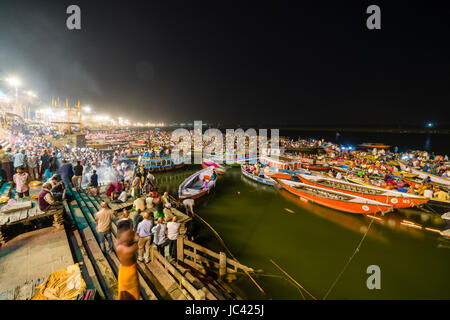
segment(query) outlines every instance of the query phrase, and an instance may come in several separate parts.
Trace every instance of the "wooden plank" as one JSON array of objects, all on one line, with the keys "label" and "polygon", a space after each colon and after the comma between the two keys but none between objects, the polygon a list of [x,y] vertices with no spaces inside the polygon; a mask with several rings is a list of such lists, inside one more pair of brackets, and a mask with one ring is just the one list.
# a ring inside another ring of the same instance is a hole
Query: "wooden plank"
[{"label": "wooden plank", "polygon": [[[73,229],[70,235],[70,240],[76,251],[77,247],[81,256],[76,258],[80,261],[78,262],[82,262],[85,264],[81,268],[82,272],[85,267],[88,276],[100,297],[103,299],[105,298],[105,295],[98,279],[95,273],[95,271],[80,237],[78,229]],[[70,214],[70,210],[68,207],[66,202],[64,202],[64,207],[66,212]]]},{"label": "wooden plank", "polygon": [[3,213],[7,214],[8,213],[12,213],[18,211],[20,211],[32,208],[32,204],[31,201],[26,201],[24,202],[17,202],[13,204],[7,204],[0,209],[0,212]]},{"label": "wooden plank", "polygon": [[[143,291],[148,299],[153,300],[157,300],[157,297],[148,285],[140,273],[139,271],[138,274],[139,282],[141,291]],[[79,195],[83,205],[88,208],[87,213],[90,218],[94,219],[94,214],[97,210],[93,204],[85,195],[80,193]],[[117,272],[120,262],[117,257],[115,253],[109,255],[115,265]],[[112,222],[112,239],[115,244],[117,242],[116,235],[117,230],[116,225]]]},{"label": "wooden plank", "polygon": [[[37,209],[37,205],[35,204],[33,208],[29,210],[28,215],[29,217],[33,217],[37,215],[38,211]],[[40,210],[39,211],[40,213]]]},{"label": "wooden plank", "polygon": [[10,213],[9,216],[10,220],[9,218],[9,224],[13,223],[17,221],[19,221],[20,215],[21,215],[21,211],[17,211],[19,212]]},{"label": "wooden plank", "polygon": [[28,217],[28,211],[31,209],[29,209],[21,211],[21,214],[19,218],[19,221],[24,220]]},{"label": "wooden plank", "polygon": [[7,216],[0,215],[0,226],[2,226],[6,224],[7,222],[8,224],[9,218],[8,216]]},{"label": "wooden plank", "polygon": [[118,287],[117,280],[109,264],[100,248],[96,238],[89,226],[88,222],[84,216],[81,210],[78,206],[76,200],[74,200],[69,204],[73,207],[72,213],[77,224],[80,233],[83,237],[85,246],[88,251],[92,257],[91,261],[94,261],[99,273],[101,274],[104,280],[108,290],[106,294],[109,298],[115,300],[117,299]]}]

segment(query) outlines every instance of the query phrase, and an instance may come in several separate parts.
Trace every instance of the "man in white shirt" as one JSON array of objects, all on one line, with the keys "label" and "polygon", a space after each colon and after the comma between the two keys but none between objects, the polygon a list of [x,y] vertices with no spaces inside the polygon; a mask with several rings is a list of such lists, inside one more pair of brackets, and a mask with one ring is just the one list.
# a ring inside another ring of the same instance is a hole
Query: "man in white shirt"
[{"label": "man in white shirt", "polygon": [[425,198],[433,198],[433,191],[429,188],[428,188],[424,190],[424,194],[423,194]]},{"label": "man in white shirt", "polygon": [[172,221],[167,223],[167,234],[169,241],[169,252],[171,257],[175,259],[176,259],[177,255],[177,239],[179,235],[179,230],[181,225],[177,220],[177,216],[173,216]]},{"label": "man in white shirt", "polygon": [[127,201],[128,196],[126,191],[124,189],[120,194],[117,200],[123,203]]},{"label": "man in white shirt", "polygon": [[147,209],[152,209],[154,205],[153,204],[153,198],[150,196],[146,198],[146,201],[145,199]]},{"label": "man in white shirt", "polygon": [[193,208],[194,204],[194,200],[192,199],[184,199],[182,203],[185,208],[186,212],[189,216],[193,216],[194,214]]}]

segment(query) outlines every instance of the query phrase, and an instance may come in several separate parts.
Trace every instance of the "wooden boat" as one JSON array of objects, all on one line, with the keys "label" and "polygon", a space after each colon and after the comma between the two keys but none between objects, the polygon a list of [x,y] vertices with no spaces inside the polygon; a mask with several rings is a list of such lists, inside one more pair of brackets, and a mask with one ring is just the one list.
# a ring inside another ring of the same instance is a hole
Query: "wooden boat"
[{"label": "wooden boat", "polygon": [[276,172],[271,172],[269,173],[265,173],[265,176],[269,178],[273,178],[284,179],[288,180],[292,179],[293,175],[288,173]]},{"label": "wooden boat", "polygon": [[[424,180],[419,178],[413,177],[415,178],[402,178],[403,182],[406,184],[416,186],[418,185],[420,188],[422,185],[422,181]],[[434,182],[429,183],[434,187],[436,187],[446,190],[450,190],[450,186],[445,185]]]},{"label": "wooden boat", "polygon": [[270,156],[261,156],[260,160],[262,164],[269,167],[273,171],[277,173],[286,173],[295,176],[296,173],[303,173],[307,172],[302,168],[302,162],[286,157],[280,156],[277,158]]},{"label": "wooden boat", "polygon": [[445,222],[450,224],[450,212],[447,212],[443,214],[442,213],[441,217]]},{"label": "wooden boat", "polygon": [[[448,211],[449,208],[450,210],[450,201],[434,199],[429,199],[419,195],[413,195],[424,199],[428,199],[428,203],[427,204],[432,206],[436,209],[441,212],[444,211]],[[383,190],[390,190],[388,189],[382,188],[380,187],[365,183],[363,179],[359,178],[354,178],[346,177],[345,179],[350,182],[352,182],[356,184],[368,186],[378,189]]]},{"label": "wooden boat", "polygon": [[140,163],[147,169],[151,172],[159,172],[168,171],[180,168],[185,166],[189,159],[188,154],[183,156],[171,157],[157,157],[153,158],[149,157],[141,157]]},{"label": "wooden boat", "polygon": [[293,194],[298,196],[302,199],[316,203],[342,212],[361,214],[371,214],[379,212],[385,212],[392,211],[392,205],[381,203],[376,201],[345,193],[331,190],[302,183],[289,180],[275,179],[274,180],[278,182],[282,187]]},{"label": "wooden boat", "polygon": [[297,174],[297,176],[303,183],[332,190],[354,195],[383,203],[390,204],[396,208],[404,208],[417,206],[427,202],[429,200],[422,197],[389,190],[381,190],[374,187],[362,185],[357,185],[353,183],[328,177],[311,175],[310,176]]},{"label": "wooden boat", "polygon": [[[195,199],[205,195],[209,193],[210,191],[215,185],[216,180],[211,180],[214,168],[210,167],[205,168],[207,169],[203,169],[195,173],[189,177],[180,184],[178,192],[179,198],[180,200],[189,199]],[[204,183],[204,177],[208,181],[206,188],[203,187]]]},{"label": "wooden boat", "polygon": [[216,172],[219,174],[223,174],[226,172],[226,168],[223,166],[209,159],[203,159],[202,166],[204,169],[211,166],[215,168]]},{"label": "wooden boat", "polygon": [[326,164],[315,164],[305,163],[301,163],[302,168],[309,169],[307,170],[320,171],[326,171],[330,170],[330,166],[329,166]]},{"label": "wooden boat", "polygon": [[384,143],[365,143],[361,144],[358,144],[358,146],[368,148],[374,149],[372,148],[381,149],[386,149],[391,147],[391,146],[383,144]]},{"label": "wooden boat", "polygon": [[425,179],[426,177],[430,177],[431,181],[434,182],[445,185],[450,187],[450,178],[441,177],[430,173],[424,172],[408,165],[404,162],[402,161],[398,161],[402,171],[409,171],[409,170],[413,173],[417,174],[420,178]]},{"label": "wooden boat", "polygon": [[245,165],[241,166],[241,171],[244,176],[255,181],[268,185],[275,185],[277,184],[272,178],[268,177],[269,178],[257,176],[251,173],[246,171],[244,167],[246,166],[243,166]]},{"label": "wooden boat", "polygon": [[401,171],[399,172],[394,172],[392,173],[396,176],[399,176],[407,178],[413,178],[417,177],[417,174],[408,172]]},{"label": "wooden boat", "polygon": [[446,229],[448,230],[441,231],[440,234],[444,237],[448,239],[450,239],[450,229]]}]

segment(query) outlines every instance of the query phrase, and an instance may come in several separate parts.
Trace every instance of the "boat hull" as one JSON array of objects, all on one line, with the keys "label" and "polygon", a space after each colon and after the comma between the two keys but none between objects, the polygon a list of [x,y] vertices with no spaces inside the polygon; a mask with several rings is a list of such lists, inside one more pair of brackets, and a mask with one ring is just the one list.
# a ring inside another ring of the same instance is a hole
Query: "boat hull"
[{"label": "boat hull", "polygon": [[273,179],[269,179],[256,176],[246,171],[241,167],[241,171],[244,176],[250,179],[266,185],[270,185],[272,186],[277,184]]},{"label": "boat hull", "polygon": [[358,192],[350,191],[348,190],[335,188],[328,186],[306,179],[300,175],[296,175],[303,183],[315,186],[320,187],[333,191],[343,192],[344,193],[361,197],[383,203],[392,205],[395,208],[407,208],[417,206],[422,204],[428,202],[428,200],[424,198],[425,199],[419,198],[413,198],[397,196],[389,195],[380,195]]},{"label": "boat hull", "polygon": [[[450,201],[440,200],[431,198],[431,199],[423,197],[424,196],[416,196],[427,200],[428,200],[427,204],[432,206],[435,208],[439,208],[438,210],[439,212],[446,209],[450,209]],[[364,185],[368,185],[363,182],[362,182],[357,179],[346,178],[347,180],[356,184]],[[379,187],[373,186],[376,188],[382,190],[387,190],[389,189],[384,189]]]},{"label": "boat hull", "polygon": [[420,178],[425,179],[426,177],[430,177],[431,181],[440,184],[450,187],[450,178],[446,178],[442,177],[416,169],[404,163],[399,161],[400,166],[403,171],[407,170],[405,169],[410,169],[413,173],[417,174]]},{"label": "boat hull", "polygon": [[379,203],[379,204],[356,202],[352,202],[325,198],[317,195],[312,195],[306,192],[304,192],[289,185],[278,179],[275,179],[283,188],[302,199],[310,201],[321,205],[327,207],[340,211],[349,213],[360,214],[373,214],[379,212],[386,212],[392,210],[392,206]]}]

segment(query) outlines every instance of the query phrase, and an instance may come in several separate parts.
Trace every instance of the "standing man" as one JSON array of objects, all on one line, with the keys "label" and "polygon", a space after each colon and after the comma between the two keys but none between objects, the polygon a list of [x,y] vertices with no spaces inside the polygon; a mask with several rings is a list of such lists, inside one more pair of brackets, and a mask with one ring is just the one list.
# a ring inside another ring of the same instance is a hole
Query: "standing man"
[{"label": "standing man", "polygon": [[142,217],[141,213],[145,211],[146,207],[146,206],[145,202],[143,198],[137,198],[133,203],[133,207],[134,207],[136,211],[134,216],[133,217],[133,227],[136,229],[137,226],[142,218]]},{"label": "standing man", "polygon": [[79,190],[81,189],[81,185],[83,172],[83,167],[80,162],[79,159],[73,169],[74,175],[72,178],[72,182],[73,186],[77,188]]},{"label": "standing man", "polygon": [[186,199],[182,202],[186,212],[191,218],[194,214],[193,208],[194,206],[194,200],[192,199]]},{"label": "standing man", "polygon": [[118,274],[118,300],[140,300],[138,275],[136,267],[136,252],[138,248],[135,238],[135,233],[132,228],[130,223],[126,221],[120,221],[117,226],[117,240],[118,240],[116,248],[117,254],[120,262]]},{"label": "standing man", "polygon": [[174,259],[176,259],[177,255],[177,239],[179,235],[179,230],[181,225],[177,220],[177,216],[174,215],[171,222],[168,222],[167,225],[169,245],[169,250],[170,256]]},{"label": "standing man", "polygon": [[[104,202],[101,203],[101,208],[95,215],[95,219],[97,223],[97,231],[99,235],[100,247],[103,252],[109,254],[113,247],[112,240],[111,229],[112,219],[115,215],[114,211],[108,208],[107,204]],[[106,252],[105,239],[107,239],[108,243],[108,249]]]},{"label": "standing man", "polygon": [[14,172],[13,171],[13,166],[11,150],[9,147],[5,152],[1,148],[0,151],[0,158],[2,174],[3,181],[12,181]]},{"label": "standing man", "polygon": [[94,194],[94,195],[98,195],[98,176],[95,169],[93,172],[90,178],[90,181],[89,186]]},{"label": "standing man", "polygon": [[154,236],[154,242],[156,245],[159,252],[162,256],[165,256],[165,248],[168,244],[168,239],[166,235],[167,226],[163,223],[163,218],[161,217],[159,218],[158,219],[158,224],[152,228],[152,233]]},{"label": "standing man", "polygon": [[38,167],[38,159],[35,152],[31,152],[30,156],[28,158],[28,166],[30,177],[30,179],[37,180],[38,180],[39,176],[38,171],[37,165]]},{"label": "standing man", "polygon": [[64,158],[63,163],[58,170],[58,174],[60,175],[62,181],[63,181],[66,188],[66,189],[70,189],[71,187],[71,178],[72,178],[74,174],[72,164],[70,163],[65,159]]},{"label": "standing man", "polygon": [[[143,220],[138,224],[137,229],[137,233],[139,237],[138,244],[138,261],[143,262],[145,257],[145,264],[150,262],[150,250],[152,230],[153,226],[153,222],[149,218],[149,212],[144,212],[143,216]],[[144,255],[144,248],[145,250],[145,256]]]},{"label": "standing man", "polygon": [[30,182],[29,175],[29,174],[25,172],[22,168],[23,167],[18,167],[16,170],[17,173],[13,175],[13,180],[16,186],[16,192],[18,196],[19,199],[22,199],[24,196],[29,197],[29,188],[28,183]]},{"label": "standing man", "polygon": [[26,163],[26,159],[25,150],[21,150],[20,152],[15,153],[13,157],[14,161],[14,170],[15,170],[19,167],[21,167],[25,169]]},{"label": "standing man", "polygon": [[136,175],[133,180],[132,183],[132,185],[133,199],[137,199],[140,195],[140,185],[141,181],[139,175]]}]

